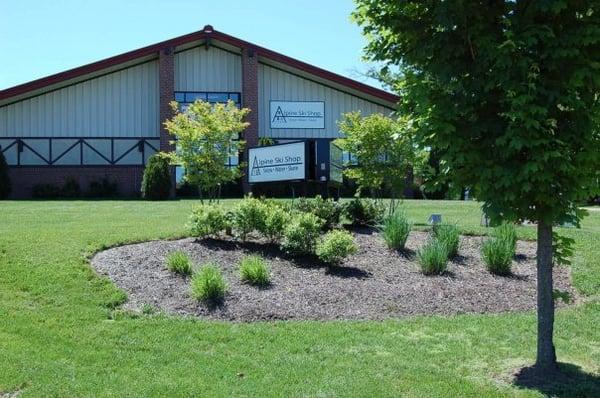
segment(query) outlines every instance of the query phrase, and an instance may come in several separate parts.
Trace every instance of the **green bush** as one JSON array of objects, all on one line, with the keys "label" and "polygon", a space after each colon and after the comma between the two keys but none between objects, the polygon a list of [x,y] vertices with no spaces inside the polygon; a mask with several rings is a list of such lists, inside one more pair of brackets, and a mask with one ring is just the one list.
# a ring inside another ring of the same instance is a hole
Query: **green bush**
[{"label": "green bush", "polygon": [[0,150],[0,199],[4,199],[8,197],[11,191],[11,183],[10,178],[8,172],[8,165],[5,158],[3,153]]},{"label": "green bush", "polygon": [[248,234],[255,230],[260,231],[265,231],[265,222],[267,211],[265,204],[261,201],[255,198],[248,196],[238,203],[234,211],[233,223],[234,229],[243,241],[246,239]]},{"label": "green bush", "polygon": [[401,250],[404,249],[407,240],[412,226],[410,222],[408,221],[404,212],[396,210],[392,215],[385,218],[383,223],[382,230],[383,237],[389,249]]},{"label": "green bush", "polygon": [[433,230],[435,238],[444,243],[447,249],[447,256],[449,259],[454,257],[458,254],[458,250],[460,241],[460,236],[458,227],[456,225],[446,224],[436,225]]},{"label": "green bush", "polygon": [[495,228],[492,233],[492,236],[505,242],[511,247],[513,252],[513,257],[516,250],[516,246],[517,240],[516,229],[514,224],[504,223],[499,226]]},{"label": "green bush", "polygon": [[40,184],[35,184],[32,188],[32,197],[39,199],[53,199],[61,197],[61,188],[55,184],[45,183]]},{"label": "green bush", "polygon": [[166,261],[166,265],[167,269],[173,272],[178,273],[184,275],[189,275],[192,271],[192,263],[189,257],[185,252],[179,250],[171,253],[167,256]]},{"label": "green bush", "polygon": [[354,199],[346,203],[343,208],[343,213],[353,226],[374,226],[382,222],[386,211],[385,206],[382,202],[369,199],[354,198]]},{"label": "green bush", "polygon": [[263,258],[255,255],[243,257],[240,263],[240,271],[241,279],[246,282],[253,285],[264,286],[268,285],[270,281],[270,272],[268,267]]},{"label": "green bush", "polygon": [[80,186],[77,180],[73,177],[67,177],[63,186],[61,190],[61,196],[67,198],[76,198],[81,196],[81,191]]},{"label": "green bush", "polygon": [[144,171],[141,189],[142,197],[152,200],[163,200],[168,199],[172,188],[171,172],[170,165],[170,160],[166,154],[160,152],[150,156],[150,157]]},{"label": "green bush", "polygon": [[342,262],[347,257],[357,252],[358,248],[351,233],[341,230],[334,230],[326,233],[319,241],[316,248],[316,253],[320,260],[331,265],[336,265]]},{"label": "green bush", "polygon": [[290,215],[282,207],[273,204],[269,204],[266,208],[266,213],[263,225],[260,226],[264,229],[261,232],[270,240],[273,242],[278,241],[282,236],[284,232],[285,228],[288,223],[290,219]]},{"label": "green bush", "polygon": [[433,238],[420,250],[417,255],[423,274],[427,275],[438,274],[442,274],[447,269],[448,254],[448,250],[445,244],[436,238]]},{"label": "green bush", "polygon": [[198,300],[209,301],[218,301],[224,298],[228,288],[228,286],[222,274],[217,266],[211,262],[201,267],[200,271],[194,274],[191,281],[191,293],[192,297]]},{"label": "green bush", "polygon": [[487,268],[491,273],[499,275],[509,275],[511,272],[511,265],[514,254],[514,250],[511,245],[510,241],[497,238],[490,238],[484,242],[481,249],[482,257]]},{"label": "green bush", "polygon": [[91,181],[86,196],[93,198],[107,198],[116,197],[118,194],[118,183],[114,180],[109,180],[106,176],[100,180]]},{"label": "green bush", "polygon": [[323,221],[321,219],[310,213],[299,213],[293,216],[291,221],[285,228],[281,245],[282,249],[291,254],[310,254],[314,253],[315,244],[319,236]]},{"label": "green bush", "polygon": [[323,220],[323,229],[328,230],[339,224],[342,211],[342,208],[339,203],[330,198],[328,199],[323,199],[319,194],[313,198],[306,198],[302,197],[292,203],[292,209],[302,212],[311,213]]},{"label": "green bush", "polygon": [[192,236],[203,238],[212,235],[218,235],[221,231],[225,229],[227,225],[224,210],[220,205],[212,204],[201,204],[193,208],[188,223]]}]

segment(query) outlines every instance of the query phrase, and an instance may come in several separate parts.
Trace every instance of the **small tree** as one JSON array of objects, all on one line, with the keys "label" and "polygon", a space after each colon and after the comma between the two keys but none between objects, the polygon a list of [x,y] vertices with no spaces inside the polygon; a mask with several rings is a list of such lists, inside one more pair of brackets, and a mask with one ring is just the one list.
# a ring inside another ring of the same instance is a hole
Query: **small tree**
[{"label": "small tree", "polygon": [[11,191],[11,183],[10,178],[8,174],[8,166],[4,156],[0,150],[0,199],[4,199],[7,198]]},{"label": "small tree", "polygon": [[532,220],[537,222],[537,282],[538,334],[536,369],[543,374],[557,371],[557,365],[553,339],[554,309],[552,273],[553,260],[561,260],[565,252],[560,243],[553,247],[553,225],[567,220],[578,223],[583,214],[577,207],[579,201],[597,193],[600,164],[599,103],[600,85],[600,6],[597,0],[568,1],[560,0],[534,1],[445,1],[357,0],[358,8],[354,16],[370,40],[366,50],[369,59],[385,63],[381,74],[401,93],[401,110],[413,116],[419,141],[440,153],[449,179],[458,186],[470,186],[486,212],[494,220]]},{"label": "small tree", "polygon": [[180,112],[177,101],[170,102],[174,113],[173,119],[167,120],[164,124],[169,133],[175,137],[176,151],[170,155],[174,163],[181,165],[184,169],[184,178],[189,184],[198,186],[202,200],[206,192],[211,201],[217,196],[220,185],[234,180],[241,176],[241,164],[234,167],[228,166],[228,157],[237,155],[242,149],[244,142],[237,139],[239,134],[250,124],[243,120],[250,111],[247,107],[239,110],[233,101],[229,101],[225,104],[211,104],[205,101],[199,100],[189,105],[185,112]]},{"label": "small tree", "polygon": [[415,168],[420,169],[425,161],[424,151],[419,151],[414,144],[413,130],[406,118],[393,119],[378,113],[363,117],[360,112],[345,113],[338,125],[345,138],[336,139],[336,144],[357,157],[358,165],[344,169],[345,176],[356,181],[359,195],[365,190],[379,194],[383,187],[388,187],[391,191],[393,199],[401,197],[409,175]]},{"label": "small tree", "polygon": [[147,199],[154,200],[164,200],[168,198],[172,188],[172,184],[170,164],[170,156],[164,153],[160,152],[151,156],[145,168],[142,183],[142,196]]}]

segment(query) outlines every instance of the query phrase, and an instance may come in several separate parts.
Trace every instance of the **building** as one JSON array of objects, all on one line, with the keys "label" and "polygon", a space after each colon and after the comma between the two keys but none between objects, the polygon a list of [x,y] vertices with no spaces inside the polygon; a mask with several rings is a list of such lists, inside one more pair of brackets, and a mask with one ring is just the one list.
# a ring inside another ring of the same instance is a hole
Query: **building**
[{"label": "building", "polygon": [[[144,165],[150,155],[160,150],[169,150],[169,138],[161,123],[172,115],[168,103],[174,99],[184,104],[199,98],[213,102],[233,101],[252,110],[249,116],[250,127],[243,134],[248,146],[258,146],[259,137],[270,137],[276,141],[303,140],[327,142],[339,136],[337,121],[342,113],[359,110],[365,115],[376,112],[387,114],[393,111],[398,98],[394,95],[217,31],[207,24],[202,30],[17,86],[0,91],[0,148],[7,160],[15,198],[29,197],[35,184],[49,183],[61,185],[68,176],[77,179],[83,188],[91,182],[107,177],[117,182],[121,193],[129,196],[139,193]],[[321,145],[321,155],[327,157],[325,145]],[[319,169],[324,179],[327,165]],[[282,113],[296,117],[282,118]]]}]

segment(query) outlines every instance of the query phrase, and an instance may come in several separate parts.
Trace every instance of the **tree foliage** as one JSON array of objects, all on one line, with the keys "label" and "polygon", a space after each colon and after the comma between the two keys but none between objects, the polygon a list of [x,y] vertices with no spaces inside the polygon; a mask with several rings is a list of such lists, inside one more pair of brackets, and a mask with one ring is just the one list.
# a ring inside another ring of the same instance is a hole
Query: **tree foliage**
[{"label": "tree foliage", "polygon": [[340,131],[344,134],[344,138],[336,139],[336,144],[344,150],[356,155],[358,165],[344,169],[344,174],[351,179],[355,180],[358,186],[359,194],[365,191],[376,191],[385,186],[391,189],[395,197],[401,196],[408,175],[415,167],[420,169],[424,163],[423,152],[418,150],[414,144],[414,132],[407,118],[394,119],[377,113],[364,117],[358,112],[345,113],[339,123]]},{"label": "tree foliage", "polygon": [[484,3],[472,0],[445,1],[357,0],[358,7],[353,16],[369,39],[365,54],[370,60],[384,63],[379,75],[401,95],[400,112],[412,115],[416,136],[421,145],[441,154],[440,168],[455,186],[469,186],[493,221],[534,219],[538,224],[537,280],[538,284],[538,347],[536,367],[544,371],[556,370],[556,359],[552,342],[554,307],[552,292],[552,225],[566,220],[577,224],[584,214],[577,209],[577,203],[599,192],[600,164],[599,96],[600,92],[600,2],[592,0],[489,1]]},{"label": "tree foliage", "polygon": [[162,152],[158,152],[150,157],[144,171],[141,189],[143,198],[153,200],[163,200],[168,199],[172,188],[170,161],[170,157]]},{"label": "tree foliage", "polygon": [[170,154],[173,162],[184,167],[184,180],[190,184],[198,186],[201,194],[205,192],[213,199],[220,185],[234,180],[241,176],[241,164],[234,167],[228,167],[228,157],[237,155],[242,149],[245,142],[238,140],[238,135],[250,124],[243,120],[250,111],[246,108],[238,109],[234,102],[229,100],[227,104],[213,104],[199,100],[189,105],[184,112],[180,112],[178,102],[172,102],[171,106],[174,112],[174,117],[164,123],[166,128],[171,135],[175,137],[176,151]]}]

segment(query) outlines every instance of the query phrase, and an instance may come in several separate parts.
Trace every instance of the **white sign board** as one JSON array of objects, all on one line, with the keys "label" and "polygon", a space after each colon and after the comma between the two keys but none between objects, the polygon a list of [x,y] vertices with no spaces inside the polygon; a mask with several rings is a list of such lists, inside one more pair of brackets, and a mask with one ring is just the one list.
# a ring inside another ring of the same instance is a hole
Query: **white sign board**
[{"label": "white sign board", "polygon": [[306,178],[306,159],[305,142],[296,142],[293,143],[252,148],[249,148],[249,152],[248,173],[249,183],[255,183],[292,180],[301,180]]},{"label": "white sign board", "polygon": [[325,121],[324,102],[320,101],[270,101],[270,127],[273,129],[283,129],[287,128],[294,129],[323,129]]}]

